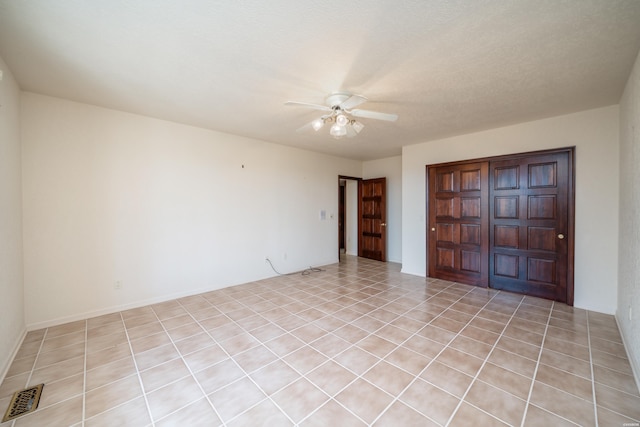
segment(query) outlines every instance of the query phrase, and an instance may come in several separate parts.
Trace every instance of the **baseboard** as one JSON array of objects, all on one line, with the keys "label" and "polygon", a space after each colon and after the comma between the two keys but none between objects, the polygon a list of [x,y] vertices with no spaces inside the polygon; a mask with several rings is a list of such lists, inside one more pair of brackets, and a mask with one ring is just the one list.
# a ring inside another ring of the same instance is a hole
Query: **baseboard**
[{"label": "baseboard", "polygon": [[[247,282],[231,283],[218,287],[210,287],[192,290],[141,300],[126,304],[111,306],[100,309],[87,311],[40,322],[28,323],[25,331],[31,331],[61,325],[67,323],[91,318],[155,304],[208,292],[265,279],[278,276],[276,273],[270,272],[267,276],[255,278]],[[337,259],[325,260],[313,265],[321,267],[338,263]],[[302,271],[310,267],[308,265],[294,271]]]},{"label": "baseboard", "polygon": [[15,343],[12,351],[8,359],[3,362],[3,366],[0,367],[0,385],[3,382],[24,340],[28,331],[25,326],[22,331]]},{"label": "baseboard", "polygon": [[627,345],[628,341],[625,337],[618,318],[618,314],[617,311],[614,317],[616,321],[623,343],[624,348],[631,367],[632,371],[637,387],[640,393],[640,366],[638,366],[639,361],[637,361],[633,358],[629,352],[629,346]]},{"label": "baseboard", "polygon": [[425,273],[424,272],[412,271],[409,270],[404,268],[404,265],[401,270],[401,273],[406,274],[422,277],[427,277]]},{"label": "baseboard", "polygon": [[195,295],[224,288],[210,288],[193,290],[156,297],[125,304],[112,306],[100,309],[87,311],[40,322],[29,323],[26,327],[27,331],[31,331],[56,326],[63,324],[118,312],[137,308]]}]

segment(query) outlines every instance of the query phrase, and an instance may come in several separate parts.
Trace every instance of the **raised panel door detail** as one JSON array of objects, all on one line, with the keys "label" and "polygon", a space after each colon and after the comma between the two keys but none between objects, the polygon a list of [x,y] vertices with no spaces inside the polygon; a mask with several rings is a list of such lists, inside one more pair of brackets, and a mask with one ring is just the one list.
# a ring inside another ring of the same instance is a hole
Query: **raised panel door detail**
[{"label": "raised panel door detail", "polygon": [[480,246],[481,242],[481,232],[480,225],[476,224],[460,224],[460,244],[468,244]]},{"label": "raised panel door detail", "polygon": [[555,281],[556,262],[554,260],[533,258],[528,258],[527,273],[527,279],[530,281],[540,282],[548,284],[553,284]]},{"label": "raised panel door detail", "polygon": [[509,248],[519,248],[519,226],[503,225],[495,225],[494,228],[494,246],[498,247]]},{"label": "raised panel door detail", "polygon": [[427,167],[428,187],[427,197],[429,218],[427,231],[428,253],[428,275],[433,277],[486,287],[488,283],[488,272],[489,268],[488,257],[488,162],[482,162],[452,164],[440,166],[436,165]]},{"label": "raised panel door detail", "polygon": [[494,172],[494,189],[500,190],[509,189],[515,189],[519,188],[519,166],[513,166],[507,167],[496,168]]},{"label": "raised panel door detail", "polygon": [[381,261],[386,261],[386,178],[377,178],[359,181],[358,188],[358,214],[359,218],[358,227],[358,255],[363,257]]},{"label": "raised panel door detail", "polygon": [[454,192],[454,175],[452,171],[449,171],[444,173],[438,173],[437,178],[436,191],[441,192]]},{"label": "raised panel door detail", "polygon": [[518,278],[518,273],[519,257],[514,255],[496,254],[494,258],[494,275],[512,278]]},{"label": "raised panel door detail", "polygon": [[529,164],[529,188],[534,189],[534,188],[557,187],[557,162],[550,162],[549,163]]},{"label": "raised panel door detail", "polygon": [[[573,261],[573,192],[573,149],[564,149],[492,159],[490,166],[491,188],[490,200],[491,218],[489,258],[490,262],[489,282],[492,288],[523,293],[569,303],[573,301],[572,269]],[[520,188],[508,188],[508,171],[518,171]]]},{"label": "raised panel door detail", "polygon": [[476,197],[468,198],[470,197],[465,197],[460,199],[461,207],[461,217],[468,218],[480,218],[481,210],[480,197]]},{"label": "raised panel door detail", "polygon": [[494,202],[494,218],[507,219],[517,219],[519,215],[519,196],[502,196],[500,197],[495,197]]},{"label": "raised panel door detail", "polygon": [[454,224],[440,223],[436,226],[437,234],[436,234],[438,241],[454,243]]},{"label": "raised panel door detail", "polygon": [[437,267],[442,268],[453,269],[455,264],[454,265],[455,256],[453,249],[443,248],[438,248],[437,253]]},{"label": "raised panel door detail", "polygon": [[437,198],[435,202],[436,206],[435,207],[435,212],[436,217],[443,218],[450,217],[454,217],[454,202],[455,202],[454,198]]},{"label": "raised panel door detail", "polygon": [[479,191],[481,188],[481,179],[480,170],[460,171],[460,191]]},{"label": "raised panel door detail", "polygon": [[556,248],[556,231],[554,228],[538,227],[528,227],[528,250],[534,250],[547,251],[554,252]]},{"label": "raised panel door detail", "polygon": [[556,219],[556,195],[530,195],[528,198],[528,219]]},{"label": "raised panel door detail", "polygon": [[428,259],[428,276],[552,299],[573,305],[573,280],[575,245],[574,234],[575,148],[564,148],[537,152],[500,156],[494,158],[427,166],[427,204],[429,220],[427,229]]},{"label": "raised panel door detail", "polygon": [[473,251],[469,251],[461,250],[461,269],[467,271],[479,273],[481,269],[481,262],[480,253]]}]

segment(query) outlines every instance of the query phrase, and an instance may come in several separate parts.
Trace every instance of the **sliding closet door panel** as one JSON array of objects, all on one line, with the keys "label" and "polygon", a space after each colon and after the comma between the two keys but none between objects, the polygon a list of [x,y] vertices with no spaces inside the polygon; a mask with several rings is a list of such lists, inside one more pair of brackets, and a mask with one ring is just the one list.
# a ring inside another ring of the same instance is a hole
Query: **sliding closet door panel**
[{"label": "sliding closet door panel", "polygon": [[429,219],[427,232],[429,276],[487,287],[488,280],[488,162],[479,162],[438,166],[427,167],[428,187],[428,213]]},{"label": "sliding closet door panel", "polygon": [[567,302],[568,234],[569,230],[570,162],[569,152],[560,152],[490,162],[490,180],[489,279],[491,287]]}]

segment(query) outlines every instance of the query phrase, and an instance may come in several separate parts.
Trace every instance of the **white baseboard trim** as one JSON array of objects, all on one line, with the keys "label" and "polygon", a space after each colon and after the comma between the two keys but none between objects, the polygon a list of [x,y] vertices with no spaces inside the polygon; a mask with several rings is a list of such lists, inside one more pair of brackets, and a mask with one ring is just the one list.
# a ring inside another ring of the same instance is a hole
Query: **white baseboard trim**
[{"label": "white baseboard trim", "polygon": [[27,324],[27,331],[31,331],[60,325],[72,322],[132,309],[159,303],[208,292],[220,289],[224,287],[214,288],[209,288],[193,290],[156,297],[125,304],[111,306],[100,309],[87,311],[40,322],[36,322]]},{"label": "white baseboard trim", "polygon": [[15,358],[25,338],[28,331],[26,327],[24,327],[14,345],[14,347],[8,359],[4,361],[2,366],[0,366],[0,385],[4,381],[13,361]]},{"label": "white baseboard trim", "polygon": [[639,361],[637,361],[633,358],[629,352],[628,340],[626,339],[618,317],[619,313],[617,312],[614,316],[622,339],[626,354],[630,364],[637,387],[640,393],[640,366],[638,366]]},{"label": "white baseboard trim", "polygon": [[404,268],[404,265],[401,270],[401,273],[412,275],[420,277],[427,277],[425,273],[426,272],[411,271]]}]

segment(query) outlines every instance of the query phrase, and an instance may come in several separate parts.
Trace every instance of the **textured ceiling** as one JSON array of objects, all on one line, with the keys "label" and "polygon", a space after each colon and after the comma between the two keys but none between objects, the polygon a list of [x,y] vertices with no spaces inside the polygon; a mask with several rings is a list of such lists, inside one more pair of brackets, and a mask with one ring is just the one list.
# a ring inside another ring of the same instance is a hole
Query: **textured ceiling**
[{"label": "textured ceiling", "polygon": [[[358,159],[374,159],[400,154],[403,145],[618,103],[640,45],[640,0],[348,0],[256,0],[252,1],[204,0],[0,0],[0,52],[22,89],[48,95],[336,155]],[[399,114],[397,123],[362,119],[366,127],[356,138],[336,140],[328,136],[328,129],[297,134],[295,130],[321,114],[309,109],[283,106],[289,100],[322,104],[327,93],[343,90],[364,95],[371,100],[358,108]]]}]

